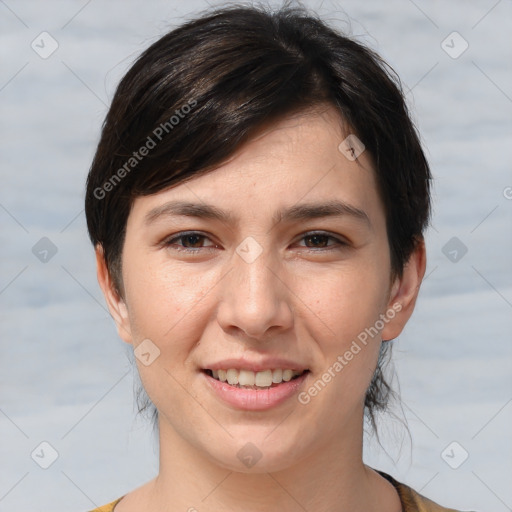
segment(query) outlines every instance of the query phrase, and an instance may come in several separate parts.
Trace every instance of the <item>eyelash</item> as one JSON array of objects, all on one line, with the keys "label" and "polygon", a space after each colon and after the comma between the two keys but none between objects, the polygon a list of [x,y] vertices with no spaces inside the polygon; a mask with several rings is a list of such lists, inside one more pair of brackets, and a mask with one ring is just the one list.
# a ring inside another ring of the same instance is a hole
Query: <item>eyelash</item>
[{"label": "eyelash", "polygon": [[[208,239],[208,236],[198,231],[191,231],[189,232],[183,232],[164,241],[164,246],[169,247],[174,245],[173,249],[182,252],[193,254],[197,254],[200,249],[211,249],[215,247],[206,247],[190,248],[177,246],[174,242],[178,240],[183,239],[189,236],[196,236],[200,238]],[[333,250],[348,246],[348,243],[336,237],[324,232],[318,232],[314,231],[303,234],[300,240],[316,236],[326,237],[328,239],[334,240],[336,243],[330,246],[317,248],[306,248],[306,251],[315,253]]]}]

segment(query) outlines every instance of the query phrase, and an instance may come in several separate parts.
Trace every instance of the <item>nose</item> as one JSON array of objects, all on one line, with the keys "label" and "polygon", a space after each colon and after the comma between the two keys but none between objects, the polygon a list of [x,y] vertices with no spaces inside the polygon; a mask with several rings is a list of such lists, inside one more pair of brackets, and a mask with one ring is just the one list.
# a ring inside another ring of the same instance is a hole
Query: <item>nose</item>
[{"label": "nose", "polygon": [[233,335],[235,330],[243,332],[246,336],[260,341],[264,341],[280,332],[287,330],[293,325],[293,316],[290,302],[293,294],[286,282],[286,277],[277,260],[270,255],[268,251],[264,251],[254,259],[245,259],[237,254],[233,255],[233,266],[228,274],[222,281],[221,299],[217,312],[218,322],[225,332]]}]

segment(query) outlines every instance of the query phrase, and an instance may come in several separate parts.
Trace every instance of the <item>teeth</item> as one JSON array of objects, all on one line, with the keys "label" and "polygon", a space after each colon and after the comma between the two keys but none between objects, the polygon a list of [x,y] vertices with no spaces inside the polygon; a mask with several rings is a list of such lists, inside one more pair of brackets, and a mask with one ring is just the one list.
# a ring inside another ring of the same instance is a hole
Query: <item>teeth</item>
[{"label": "teeth", "polygon": [[[255,384],[255,380],[256,380],[257,383],[257,378],[255,379],[255,375],[254,372],[245,370],[240,370],[238,378],[238,383],[242,386],[252,386]],[[262,385],[258,383],[257,385]]]},{"label": "teeth", "polygon": [[282,377],[283,371],[280,369],[274,369],[272,373],[272,382],[275,383],[279,383],[282,381]]},{"label": "teeth", "polygon": [[284,381],[288,382],[294,377],[302,374],[304,372],[287,369],[278,369],[255,372],[247,370],[227,369],[228,370],[221,369],[217,370],[212,370],[212,376],[216,379],[222,382],[227,382],[231,385],[241,387],[247,387],[252,388],[256,387],[265,388],[269,388],[274,384],[278,384]]},{"label": "teeth", "polygon": [[238,383],[238,378],[239,372],[235,369],[228,369],[226,373],[227,375],[227,382],[231,385],[239,384]]},{"label": "teeth", "polygon": [[282,377],[284,381],[289,381],[292,379],[293,375],[293,371],[288,369],[285,369],[283,372],[283,373]]},{"label": "teeth", "polygon": [[267,371],[257,372],[255,375],[255,385],[259,387],[270,387],[272,384],[272,371],[270,370],[265,370]]}]

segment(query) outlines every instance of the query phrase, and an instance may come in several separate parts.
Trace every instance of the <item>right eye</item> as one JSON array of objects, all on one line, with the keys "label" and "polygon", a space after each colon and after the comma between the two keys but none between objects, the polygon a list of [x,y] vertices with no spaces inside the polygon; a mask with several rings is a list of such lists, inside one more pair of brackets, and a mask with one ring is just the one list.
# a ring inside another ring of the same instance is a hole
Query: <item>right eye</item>
[{"label": "right eye", "polygon": [[205,240],[210,240],[206,235],[200,232],[190,231],[192,232],[186,232],[180,233],[169,238],[164,243],[165,247],[175,250],[190,253],[198,253],[200,249],[209,249],[215,245],[203,247],[202,244]]}]

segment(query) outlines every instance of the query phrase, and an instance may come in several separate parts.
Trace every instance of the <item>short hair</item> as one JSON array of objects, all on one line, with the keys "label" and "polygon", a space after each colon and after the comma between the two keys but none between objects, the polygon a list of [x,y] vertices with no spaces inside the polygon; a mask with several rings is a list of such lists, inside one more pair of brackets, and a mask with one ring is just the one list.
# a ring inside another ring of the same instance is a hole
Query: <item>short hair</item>
[{"label": "short hair", "polygon": [[[400,276],[408,259],[421,240],[430,216],[430,170],[416,130],[409,114],[400,80],[394,71],[372,50],[329,26],[316,15],[302,7],[284,6],[275,10],[259,6],[233,6],[213,9],[167,33],[141,54],[119,83],[103,125],[101,136],[87,180],[85,210],[91,242],[102,246],[106,264],[118,294],[123,297],[122,270],[122,253],[128,216],[135,198],[155,193],[211,171],[231,156],[260,128],[295,112],[305,111],[315,106],[330,105],[336,109],[344,126],[361,140],[372,159],[378,191],[384,206],[390,254],[392,276]],[[378,366],[366,395],[365,407],[374,427],[374,409],[385,409],[391,389],[383,375],[383,362],[390,343],[382,343]]]}]

